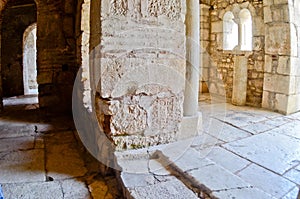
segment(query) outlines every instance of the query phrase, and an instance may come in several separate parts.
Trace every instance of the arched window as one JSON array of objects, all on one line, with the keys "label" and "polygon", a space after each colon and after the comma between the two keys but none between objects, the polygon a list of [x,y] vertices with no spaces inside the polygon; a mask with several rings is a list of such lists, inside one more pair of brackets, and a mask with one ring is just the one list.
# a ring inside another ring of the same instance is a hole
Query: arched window
[{"label": "arched window", "polygon": [[252,50],[252,18],[249,10],[247,9],[242,9],[239,14],[240,22],[240,32],[241,30],[240,37],[240,42],[241,50],[250,51]]},{"label": "arched window", "polygon": [[31,25],[24,31],[23,40],[23,73],[24,93],[25,95],[30,94],[38,94],[37,73],[37,65],[36,56],[37,58],[36,37],[37,27],[36,23],[35,23]]},{"label": "arched window", "polygon": [[234,21],[234,15],[232,14],[233,13],[229,11],[225,13],[223,20],[223,49],[226,50],[233,50],[236,45],[238,45],[238,26]]}]

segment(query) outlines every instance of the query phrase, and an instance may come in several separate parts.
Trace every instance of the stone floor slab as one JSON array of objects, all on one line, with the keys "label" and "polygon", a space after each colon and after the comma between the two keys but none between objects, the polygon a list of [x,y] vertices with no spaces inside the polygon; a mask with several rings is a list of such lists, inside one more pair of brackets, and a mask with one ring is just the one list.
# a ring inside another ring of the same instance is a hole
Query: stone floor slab
[{"label": "stone floor slab", "polygon": [[268,170],[254,164],[251,164],[250,166],[243,170],[237,175],[241,177],[241,178],[258,188],[271,195],[277,198],[280,198],[287,194],[294,186],[295,188],[295,184],[276,174]]},{"label": "stone floor slab", "polygon": [[284,174],[284,178],[285,177],[291,181],[299,185],[300,187],[300,165],[297,167],[292,169],[286,173]]},{"label": "stone floor slab", "polygon": [[62,192],[63,190],[64,199],[73,199],[78,198],[91,199],[90,193],[85,183],[85,182],[75,178],[75,179],[64,180],[61,182]]},{"label": "stone floor slab", "polygon": [[20,150],[24,150],[33,149],[35,144],[35,137],[31,136],[27,137],[22,137],[12,138],[0,139],[0,153],[3,152],[15,151]]},{"label": "stone floor slab", "polygon": [[251,136],[251,134],[247,132],[225,123],[215,119],[212,119],[209,124],[204,126],[204,131],[208,134],[216,138],[225,142],[229,142],[237,140],[243,138]]},{"label": "stone floor slab", "polygon": [[300,121],[296,120],[281,126],[275,129],[274,128],[274,132],[275,132],[287,135],[295,138],[300,139]]},{"label": "stone floor slab", "polygon": [[[281,198],[284,199],[295,199],[299,199],[300,195],[298,196],[298,195],[299,192],[300,194],[300,188],[298,187],[294,187],[292,190],[283,197]],[[297,198],[297,196],[299,197]]]},{"label": "stone floor slab", "polygon": [[242,188],[240,189],[234,189],[221,191],[217,192],[213,192],[213,195],[221,199],[276,199],[269,194],[268,194],[256,188]]},{"label": "stone floor slab", "polygon": [[267,122],[264,123],[269,124],[275,126],[281,126],[288,123],[292,121],[292,120],[286,117],[278,117],[276,118],[265,121]]},{"label": "stone floor slab", "polygon": [[5,199],[53,199],[64,199],[62,190],[60,185],[59,182],[35,182],[33,183],[21,183],[7,184],[3,184],[3,190]]},{"label": "stone floor slab", "polygon": [[80,155],[80,151],[78,151],[78,149],[76,145],[76,143],[67,143],[69,144],[51,145],[47,146],[47,158],[46,165],[47,175],[51,177],[55,180],[62,179],[66,179],[72,177],[80,177],[85,175],[87,171],[83,160]]},{"label": "stone floor slab", "polygon": [[256,114],[252,111],[243,111],[245,112],[239,111],[241,112],[228,112],[224,114],[214,116],[214,118],[219,119],[217,120],[223,121],[237,127],[242,127],[247,126],[251,124],[263,121],[265,121],[267,118],[263,116]]},{"label": "stone floor slab", "polygon": [[190,145],[193,148],[199,149],[203,149],[219,145],[223,143],[225,143],[224,142],[206,133],[202,133],[201,135],[195,137]]},{"label": "stone floor slab", "polygon": [[213,165],[209,165],[205,167],[201,167],[200,169],[190,171],[188,174],[201,184],[205,185],[207,187],[212,191],[216,191],[233,189],[250,188],[251,184],[248,183],[243,180],[237,176],[236,176],[223,168],[215,164]]},{"label": "stone floor slab", "polygon": [[170,160],[183,172],[208,166],[209,165],[213,165],[214,163],[206,158],[204,154],[203,155],[203,156],[197,151],[193,149],[188,149],[190,150],[185,151],[183,155],[176,158],[169,153],[163,152],[164,155]]},{"label": "stone floor slab", "polygon": [[229,171],[233,173],[234,173],[241,170],[251,163],[249,161],[238,156],[220,147],[214,147],[211,149],[205,149],[200,151],[201,154],[207,154],[206,158],[214,162],[223,167]]},{"label": "stone floor slab", "polygon": [[272,132],[268,132],[260,134],[254,136],[237,141],[222,145],[227,149],[258,164],[275,172],[279,174],[283,174],[285,172],[298,164],[300,159],[300,140],[298,140],[288,136]]},{"label": "stone floor slab", "polygon": [[257,134],[268,131],[277,127],[271,124],[269,124],[264,121],[265,122],[260,122],[256,123],[243,127],[243,129],[253,134]]},{"label": "stone floor slab", "polygon": [[148,173],[146,174],[138,174],[122,172],[120,176],[125,187],[128,188],[132,188],[132,189],[136,187],[143,187],[155,184],[156,180],[153,174]]},{"label": "stone floor slab", "polygon": [[132,197],[136,199],[146,199],[144,198],[151,199],[180,199],[197,199],[198,197],[181,182],[175,178],[171,180],[166,182],[161,182],[150,186],[140,187],[135,188],[129,190]]},{"label": "stone floor slab", "polygon": [[44,155],[44,150],[36,149],[35,150],[25,151],[20,151],[8,153],[0,157],[0,183],[7,183],[26,182],[45,181]]},{"label": "stone floor slab", "polygon": [[[17,137],[32,136],[36,134],[35,131],[35,125],[33,124],[21,123],[23,122],[18,123],[4,120],[2,120],[3,125],[0,125],[0,138],[12,138]],[[0,120],[1,122],[1,117]]]}]

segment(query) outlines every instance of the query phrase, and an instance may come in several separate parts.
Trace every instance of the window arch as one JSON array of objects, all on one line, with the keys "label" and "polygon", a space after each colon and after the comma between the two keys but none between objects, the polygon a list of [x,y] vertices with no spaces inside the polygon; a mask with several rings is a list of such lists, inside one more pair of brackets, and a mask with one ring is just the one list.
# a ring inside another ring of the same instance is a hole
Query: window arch
[{"label": "window arch", "polygon": [[240,44],[241,50],[250,51],[252,50],[252,19],[250,11],[247,9],[242,9],[239,14],[240,24],[240,32],[241,30],[240,37]]},{"label": "window arch", "polygon": [[227,11],[224,16],[223,21],[223,49],[226,50],[233,50],[236,45],[238,45],[238,26],[234,21],[234,16],[232,12],[228,11]]}]

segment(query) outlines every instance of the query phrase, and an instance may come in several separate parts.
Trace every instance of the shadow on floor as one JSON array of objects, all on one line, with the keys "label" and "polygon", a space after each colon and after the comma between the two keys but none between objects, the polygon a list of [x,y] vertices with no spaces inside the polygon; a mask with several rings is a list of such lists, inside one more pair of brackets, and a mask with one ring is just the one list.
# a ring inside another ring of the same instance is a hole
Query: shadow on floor
[{"label": "shadow on floor", "polygon": [[4,100],[5,110],[1,113],[0,118],[0,184],[2,185],[5,199],[26,198],[79,198],[122,198],[118,183],[113,173],[103,176],[99,171],[104,168],[100,163],[87,152],[81,142],[74,127],[72,118],[68,116],[50,117],[43,115],[36,104],[36,96],[25,96],[17,98],[9,98]]}]

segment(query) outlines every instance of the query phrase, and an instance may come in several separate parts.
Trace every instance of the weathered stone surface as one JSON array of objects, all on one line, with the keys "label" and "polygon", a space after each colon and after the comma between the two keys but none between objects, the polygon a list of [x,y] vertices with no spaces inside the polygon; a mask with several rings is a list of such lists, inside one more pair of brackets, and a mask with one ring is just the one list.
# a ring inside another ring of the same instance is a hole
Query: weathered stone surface
[{"label": "weathered stone surface", "polygon": [[[265,169],[254,164],[253,164],[248,167],[239,173],[238,172],[238,176],[239,176],[256,187],[277,198],[281,198],[283,196],[290,190],[295,186],[294,184],[276,174],[273,173]],[[272,186],[268,186],[270,182],[272,182]]]},{"label": "weathered stone surface", "polygon": [[85,167],[84,161],[82,159],[80,155],[80,151],[78,150],[76,144],[74,143],[56,145],[58,144],[49,144],[48,146],[46,141],[47,150],[48,156],[47,154],[46,168],[47,172],[47,176],[49,176],[56,180],[62,179],[66,179],[72,177],[80,177],[85,175],[87,171]]},{"label": "weathered stone surface", "polygon": [[5,183],[30,182],[45,181],[44,154],[44,150],[38,149],[34,149],[36,150],[24,151],[11,152],[5,153],[1,153],[0,166],[0,173],[1,177],[0,182]]},{"label": "weathered stone surface", "polygon": [[4,139],[0,139],[0,153],[3,152],[9,152],[13,151],[24,150],[33,149],[34,147],[34,137],[32,136],[33,137],[28,137],[14,138]]},{"label": "weathered stone surface", "polygon": [[[268,132],[266,133],[257,135],[237,141],[234,144],[230,143],[222,145],[227,149],[245,157],[249,160],[254,162],[267,168],[279,174],[283,174],[288,170],[297,165],[297,160],[300,156],[299,147],[299,140],[280,134],[272,132]],[[276,164],[273,163],[276,162]]]},{"label": "weathered stone surface", "polygon": [[202,150],[199,151],[201,155],[204,154],[208,154],[204,157],[216,163],[229,171],[233,173],[235,173],[241,170],[250,164],[250,162],[220,147],[212,147],[214,148],[210,148]]},{"label": "weathered stone surface", "polygon": [[213,195],[217,197],[226,199],[227,198],[229,199],[234,197],[237,198],[250,199],[254,198],[261,199],[275,199],[275,198],[271,196],[271,195],[260,190],[255,188],[242,188],[240,189],[234,189],[230,191],[221,191],[213,192]]},{"label": "weathered stone surface", "polygon": [[[229,125],[218,120],[214,119],[212,119],[205,127],[204,131],[208,134],[225,142],[229,142],[243,138],[248,137],[250,134],[247,132],[237,128],[231,125]],[[252,128],[253,124],[252,124],[248,126],[251,126]]]},{"label": "weathered stone surface", "polygon": [[292,169],[286,173],[283,175],[291,181],[294,182],[299,185],[300,185],[300,166],[299,166],[295,168],[293,169]]},{"label": "weathered stone surface", "polygon": [[[0,119],[0,125],[6,127],[1,131],[0,158],[0,183],[3,187],[4,197],[8,199],[23,198],[35,198],[39,199],[44,198],[55,198],[59,199],[68,198],[88,198],[104,198],[121,198],[121,194],[118,183],[114,176],[101,177],[102,165],[86,151],[84,151],[78,137],[75,137],[74,132],[70,130],[71,118],[67,117],[58,117],[54,118],[42,117],[39,109],[26,110],[26,106],[30,104],[30,98],[34,104],[37,100],[35,95],[16,98],[7,98],[4,103],[9,104]],[[98,189],[97,182],[102,182],[107,189]],[[93,190],[88,189],[88,185],[95,186]],[[34,135],[26,131],[31,129]]]},{"label": "weathered stone surface", "polygon": [[51,198],[55,198],[60,199],[64,198],[60,183],[58,182],[35,182],[31,183],[21,183],[3,184],[4,197],[10,199],[16,198],[29,199],[34,199]]},{"label": "weathered stone surface", "polygon": [[299,191],[298,193],[299,189],[299,188],[296,187],[293,189],[282,198],[283,199],[296,198],[300,195],[298,195]]},{"label": "weathered stone surface", "polygon": [[64,195],[64,198],[68,199],[81,198],[87,198],[85,199],[91,198],[90,193],[85,183],[85,182],[82,181],[78,179],[74,179],[70,180],[65,180],[61,182],[62,191]]},{"label": "weathered stone surface", "polygon": [[[103,1],[101,8],[102,17],[101,19],[102,41],[101,45],[103,46],[98,53],[101,61],[99,97],[97,97],[98,120],[105,132],[114,142],[119,150],[124,149],[131,149],[166,143],[176,140],[175,136],[179,129],[183,113],[183,92],[185,85],[185,53],[186,49],[185,44],[185,31],[184,16],[186,12],[184,0],[169,1],[137,1],[133,2],[121,0],[123,1]],[[93,65],[94,69],[99,66]]]},{"label": "weathered stone surface", "polygon": [[188,172],[188,175],[192,176],[194,178],[199,182],[207,187],[209,187],[210,190],[215,191],[243,188],[251,188],[251,184],[238,177],[219,166],[214,164],[212,164],[205,167]]},{"label": "weathered stone surface", "polygon": [[145,198],[154,199],[159,198],[165,199],[169,198],[180,199],[192,198],[190,199],[197,198],[198,198],[191,190],[187,189],[183,183],[179,181],[175,178],[173,178],[172,181],[162,182],[150,186],[142,187],[138,187],[129,190],[130,194],[133,198],[140,199]]},{"label": "weathered stone surface", "polygon": [[13,123],[7,124],[7,123],[5,124],[0,124],[1,131],[0,138],[12,138],[16,137],[31,136],[35,135],[34,129],[35,129],[34,125],[24,123],[18,124]]}]

